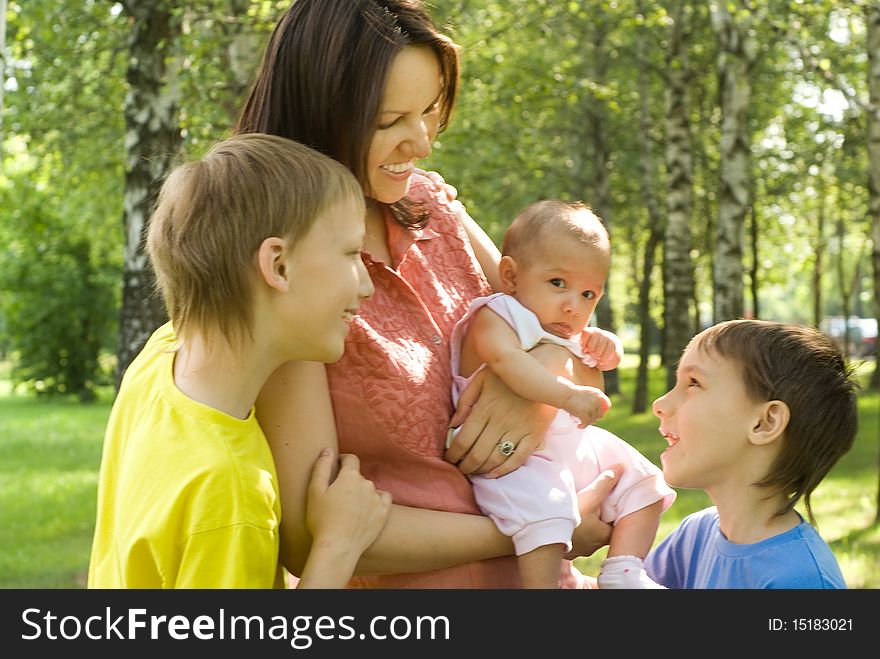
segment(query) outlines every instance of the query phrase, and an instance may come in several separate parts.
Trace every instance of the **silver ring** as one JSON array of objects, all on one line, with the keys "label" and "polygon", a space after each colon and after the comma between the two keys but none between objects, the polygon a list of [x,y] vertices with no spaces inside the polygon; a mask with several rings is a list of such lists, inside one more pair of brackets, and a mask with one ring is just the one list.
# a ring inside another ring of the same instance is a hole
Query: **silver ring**
[{"label": "silver ring", "polygon": [[514,453],[516,448],[514,444],[508,440],[498,443],[498,449],[503,456],[508,457]]}]

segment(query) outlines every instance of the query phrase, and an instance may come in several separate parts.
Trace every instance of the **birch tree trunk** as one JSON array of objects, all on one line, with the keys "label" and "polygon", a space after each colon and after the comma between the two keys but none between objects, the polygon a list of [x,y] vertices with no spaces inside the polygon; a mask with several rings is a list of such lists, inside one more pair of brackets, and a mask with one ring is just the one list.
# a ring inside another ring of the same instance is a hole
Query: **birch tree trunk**
[{"label": "birch tree trunk", "polygon": [[[867,8],[867,21],[868,78],[870,109],[867,122],[869,166],[869,212],[871,224],[873,277],[874,281],[874,314],[880,326],[880,4],[873,2]],[[873,388],[880,387],[880,349],[875,349],[875,366],[870,383]],[[878,481],[875,505],[875,524],[880,522],[880,481]]]},{"label": "birch tree trunk", "polygon": [[[647,62],[645,39],[636,38],[637,59],[639,63],[638,82],[639,104],[639,142],[642,146],[639,160],[641,196],[647,212],[648,224],[648,237],[644,247],[641,279],[638,283],[639,291],[638,305],[639,341],[639,359],[632,408],[632,412],[636,414],[646,412],[648,405],[648,380],[651,339],[650,301],[651,281],[655,266],[658,246],[662,243],[665,229],[665,222],[652,184],[655,174],[653,143],[650,133],[651,117],[650,112],[651,102],[649,68]],[[638,2],[638,14],[645,16],[644,2]]]},{"label": "birch tree trunk", "polygon": [[[869,212],[871,225],[873,278],[874,282],[874,315],[880,325],[880,4],[873,2],[867,7],[867,31],[869,110],[867,118],[869,169]],[[875,388],[880,387],[880,356],[875,361],[875,367],[871,379],[871,386]],[[880,521],[880,486],[878,486],[878,502],[877,520]]]},{"label": "birch tree trunk", "polygon": [[154,330],[166,319],[164,306],[154,291],[154,276],[148,264],[143,241],[158,190],[164,177],[177,160],[181,143],[179,124],[179,92],[174,80],[174,71],[169,72],[170,51],[177,38],[179,23],[174,14],[177,0],[127,0],[122,4],[129,17],[131,29],[128,41],[127,93],[124,105],[126,128],[126,165],[123,221],[125,229],[125,242],[122,301],[120,313],[116,377],[117,390],[126,369]]},{"label": "birch tree trunk", "polygon": [[668,83],[666,92],[667,134],[665,159],[668,179],[667,212],[667,226],[664,242],[664,301],[663,362],[667,371],[667,384],[670,389],[674,385],[676,367],[682,351],[691,337],[694,323],[691,305],[694,290],[693,271],[690,254],[692,242],[691,230],[692,194],[692,160],[688,95],[687,88],[689,76],[687,50],[689,34],[686,25],[687,17],[682,2],[676,2],[671,13],[673,21],[670,33],[667,59]]},{"label": "birch tree trunk", "polygon": [[[757,44],[752,27],[754,18],[744,2],[732,3],[714,0],[710,5],[713,26],[719,41],[718,68],[721,112],[719,216],[713,273],[714,322],[743,317],[743,251],[745,222],[750,202],[750,139],[748,127],[748,110],[751,97],[751,71],[757,52]],[[731,15],[728,5],[735,7],[736,17]]]},{"label": "birch tree trunk", "polygon": [[227,96],[233,104],[228,108],[232,126],[236,121],[242,105],[245,93],[253,80],[255,72],[260,62],[260,40],[252,22],[248,17],[248,8],[253,4],[252,0],[228,0],[230,19],[223,23],[224,34],[228,45],[222,53],[227,64],[230,76],[229,84],[231,93]]},{"label": "birch tree trunk", "polygon": [[[591,137],[593,144],[594,165],[592,169],[595,200],[590,204],[602,219],[610,237],[612,233],[612,209],[608,167],[610,156],[606,134],[606,124],[604,101],[590,94],[587,112],[591,119]],[[599,86],[604,86],[607,74],[607,60],[604,27],[598,25],[594,37],[594,65],[593,78]],[[606,285],[605,294],[596,307],[597,324],[604,329],[612,332],[616,331],[609,287]],[[609,395],[620,393],[618,370],[614,369],[604,373],[604,390]],[[612,269],[615,260],[613,254],[613,235],[612,238]]]},{"label": "birch tree trunk", "polygon": [[[750,204],[749,221],[750,239],[749,244],[751,251],[751,255],[749,271],[750,291],[752,306],[753,318],[761,318],[759,287],[759,281],[760,259],[759,250],[760,236],[759,215],[755,203]],[[751,178],[751,198],[755,199],[754,190],[754,182]]]},{"label": "birch tree trunk", "polygon": [[813,247],[815,257],[812,276],[813,298],[813,323],[816,328],[820,328],[823,315],[822,281],[824,273],[825,238],[826,210],[825,194],[826,194],[824,173],[820,167],[816,182],[818,192],[817,199],[818,205],[816,230]]},{"label": "birch tree trunk", "polygon": [[3,162],[3,141],[4,137],[3,122],[4,102],[5,72],[5,60],[6,24],[6,18],[7,0],[0,0],[0,176],[2,176],[4,171]]}]

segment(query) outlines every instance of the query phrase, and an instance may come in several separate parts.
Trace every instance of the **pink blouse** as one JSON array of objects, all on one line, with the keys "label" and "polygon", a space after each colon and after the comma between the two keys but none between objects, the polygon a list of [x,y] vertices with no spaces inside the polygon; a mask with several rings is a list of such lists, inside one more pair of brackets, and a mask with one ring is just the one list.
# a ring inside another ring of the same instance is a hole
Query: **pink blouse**
[{"label": "pink blouse", "polygon": [[[364,475],[392,494],[394,503],[415,507],[480,515],[469,480],[443,457],[448,422],[452,414],[449,336],[457,320],[465,313],[472,299],[492,292],[464,232],[442,194],[425,178],[415,175],[408,196],[430,213],[430,222],[424,230],[406,230],[386,215],[389,249],[393,263],[387,265],[365,254],[363,258],[374,284],[375,294],[363,303],[348,335],[344,356],[327,369],[341,452],[358,455]],[[350,588],[514,588],[520,586],[515,557],[511,556],[465,564],[438,571],[353,578]]]}]

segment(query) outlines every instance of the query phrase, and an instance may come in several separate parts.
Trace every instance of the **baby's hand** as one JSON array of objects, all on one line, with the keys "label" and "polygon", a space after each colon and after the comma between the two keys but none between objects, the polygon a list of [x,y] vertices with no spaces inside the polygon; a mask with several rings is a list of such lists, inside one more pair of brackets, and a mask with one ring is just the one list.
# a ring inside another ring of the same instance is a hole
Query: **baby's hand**
[{"label": "baby's hand", "polygon": [[623,348],[621,340],[615,334],[596,327],[585,327],[581,336],[581,347],[584,352],[594,357],[597,361],[596,368],[602,371],[612,370],[618,366],[623,356]]},{"label": "baby's hand", "polygon": [[316,462],[309,487],[306,516],[307,525],[313,537],[313,546],[330,546],[340,553],[357,559],[375,541],[387,521],[391,507],[391,494],[375,488],[373,482],[363,477],[359,471],[359,460],[355,455],[345,454],[340,456],[338,472],[334,480],[331,474],[333,470],[333,452],[326,448]]},{"label": "baby's hand", "polygon": [[563,409],[581,420],[578,428],[585,428],[604,416],[607,411],[611,407],[611,403],[607,396],[598,388],[586,386],[575,386],[574,390],[567,400]]}]

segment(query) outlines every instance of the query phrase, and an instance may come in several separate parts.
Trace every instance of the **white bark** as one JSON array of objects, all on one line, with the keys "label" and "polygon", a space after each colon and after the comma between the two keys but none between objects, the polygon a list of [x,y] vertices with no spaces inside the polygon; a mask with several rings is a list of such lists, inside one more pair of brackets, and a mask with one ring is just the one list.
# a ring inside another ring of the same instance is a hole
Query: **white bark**
[{"label": "white bark", "polygon": [[[744,309],[743,298],[743,259],[744,227],[751,202],[750,175],[750,139],[748,123],[748,110],[751,100],[751,71],[758,50],[753,27],[754,17],[742,2],[730,3],[725,0],[710,2],[713,27],[718,38],[719,46],[718,68],[720,87],[721,123],[719,187],[717,240],[713,267],[714,322],[742,317]],[[736,10],[736,15],[731,15],[729,8],[732,4]]]},{"label": "white bark", "polygon": [[667,123],[666,164],[668,181],[667,210],[667,227],[664,242],[664,323],[663,360],[667,370],[667,385],[674,383],[676,365],[692,333],[693,323],[692,303],[694,286],[693,267],[691,260],[692,164],[691,139],[689,118],[687,38],[686,13],[680,3],[673,10],[673,23],[669,41],[669,51],[667,71],[668,81],[666,96]]},{"label": "white bark", "polygon": [[153,290],[154,278],[148,264],[143,241],[158,190],[164,177],[177,161],[181,140],[179,125],[179,94],[171,53],[179,28],[173,12],[177,0],[128,0],[123,3],[131,21],[128,49],[129,56],[127,74],[128,90],[124,104],[125,119],[126,177],[124,195],[124,213],[125,241],[122,304],[120,310],[118,359],[116,377],[118,385],[125,370],[155,328],[165,320],[164,306]]},{"label": "white bark", "polygon": [[3,163],[3,143],[4,137],[3,122],[4,104],[5,70],[5,54],[6,32],[6,18],[7,0],[0,0],[0,176],[2,176],[4,170]]},{"label": "white bark", "polygon": [[[871,225],[873,278],[874,284],[875,317],[880,321],[880,115],[880,55],[880,6],[873,2],[866,11],[867,27],[868,75],[869,97],[871,111],[867,115],[869,170],[869,213]],[[873,386],[880,386],[880,369],[875,367],[871,382]],[[878,487],[878,507],[880,505],[880,487]],[[880,506],[876,516],[880,520]]]}]

